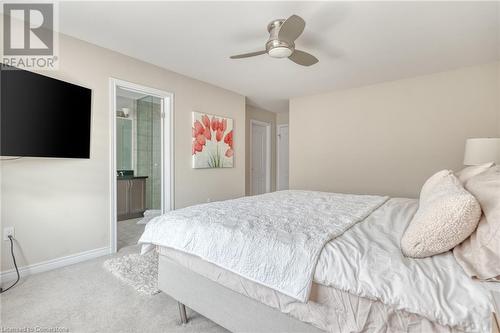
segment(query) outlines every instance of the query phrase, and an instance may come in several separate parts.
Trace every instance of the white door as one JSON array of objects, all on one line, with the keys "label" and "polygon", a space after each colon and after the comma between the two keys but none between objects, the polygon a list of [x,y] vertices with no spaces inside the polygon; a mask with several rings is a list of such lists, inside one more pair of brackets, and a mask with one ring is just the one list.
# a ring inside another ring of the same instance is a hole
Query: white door
[{"label": "white door", "polygon": [[277,190],[285,190],[289,188],[289,129],[288,125],[278,125],[277,132],[277,148],[278,158],[277,165],[278,169],[277,174]]},{"label": "white door", "polygon": [[255,121],[251,121],[251,194],[253,195],[262,194],[270,191],[269,181],[270,175],[270,152],[269,154],[270,147],[269,143],[270,135],[270,125],[268,124]]}]

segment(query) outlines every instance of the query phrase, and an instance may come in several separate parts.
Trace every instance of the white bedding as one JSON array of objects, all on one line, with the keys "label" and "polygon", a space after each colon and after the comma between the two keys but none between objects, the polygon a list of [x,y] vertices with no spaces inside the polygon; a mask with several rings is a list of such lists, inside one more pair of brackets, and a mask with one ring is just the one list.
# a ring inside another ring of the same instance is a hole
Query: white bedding
[{"label": "white bedding", "polygon": [[301,321],[315,326],[324,331],[334,333],[399,333],[403,332],[436,333],[464,333],[464,330],[441,325],[420,315],[396,309],[381,302],[354,295],[335,288],[313,283],[310,298],[306,304],[257,283],[248,280],[236,274],[223,269],[200,258],[173,249],[157,246],[158,252],[169,260],[217,283],[229,289],[276,309]]},{"label": "white bedding", "polygon": [[[325,244],[338,236],[363,219],[385,202],[389,198],[380,196],[354,195],[309,191],[281,191],[262,195],[199,205],[173,211],[154,219],[147,224],[139,243],[159,245],[179,250],[194,255],[263,285],[271,288],[303,302],[308,301],[318,257]],[[143,252],[149,248],[144,246]]]},{"label": "white bedding", "polygon": [[490,332],[492,307],[489,292],[482,286],[469,278],[455,260],[451,252],[423,259],[414,259],[403,257],[400,248],[400,239],[418,207],[418,201],[413,199],[391,199],[360,223],[356,225],[335,240],[327,244],[320,256],[314,278],[316,283],[342,290],[358,296],[380,301],[396,309],[418,314],[442,325],[459,328],[468,332]]},{"label": "white bedding", "polygon": [[[406,258],[402,255],[399,244],[402,235],[417,209],[418,201],[413,199],[391,199],[372,212],[368,217],[325,245],[319,257],[314,274],[314,282],[326,286],[330,286],[357,296],[379,301],[397,310],[417,314],[441,325],[452,327],[468,332],[490,332],[490,318],[492,310],[489,292],[479,284],[467,277],[450,252],[429,258],[421,259]],[[308,307],[293,305],[300,313],[300,318],[307,318]],[[408,331],[418,326],[410,320],[407,324]],[[256,210],[252,215],[267,214],[266,210]],[[157,227],[151,228],[151,233],[160,232]],[[166,236],[158,233],[155,238],[161,239]],[[356,322],[348,327],[359,327]],[[267,299],[277,299],[272,294]],[[219,237],[213,236],[218,241],[213,243],[219,243]],[[322,324],[316,326],[324,328]]]}]

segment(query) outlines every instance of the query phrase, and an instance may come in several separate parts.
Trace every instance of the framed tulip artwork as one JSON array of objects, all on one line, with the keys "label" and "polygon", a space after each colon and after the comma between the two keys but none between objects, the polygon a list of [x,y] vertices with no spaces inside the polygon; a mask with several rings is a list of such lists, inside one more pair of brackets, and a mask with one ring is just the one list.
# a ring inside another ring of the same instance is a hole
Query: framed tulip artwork
[{"label": "framed tulip artwork", "polygon": [[233,119],[204,113],[192,112],[192,168],[229,168],[233,167]]}]

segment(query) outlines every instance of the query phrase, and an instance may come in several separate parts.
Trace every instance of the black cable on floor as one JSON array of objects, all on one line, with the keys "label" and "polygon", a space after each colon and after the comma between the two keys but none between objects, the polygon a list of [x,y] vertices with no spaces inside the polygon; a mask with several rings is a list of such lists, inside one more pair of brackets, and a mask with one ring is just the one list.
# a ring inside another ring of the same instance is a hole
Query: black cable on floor
[{"label": "black cable on floor", "polygon": [[12,285],[5,289],[0,288],[0,294],[5,292],[12,288],[13,287],[19,282],[20,278],[20,276],[16,261],[14,254],[13,247],[13,239],[12,235],[9,235],[8,237],[10,241],[10,247],[12,259],[14,264],[17,275],[17,279]]}]

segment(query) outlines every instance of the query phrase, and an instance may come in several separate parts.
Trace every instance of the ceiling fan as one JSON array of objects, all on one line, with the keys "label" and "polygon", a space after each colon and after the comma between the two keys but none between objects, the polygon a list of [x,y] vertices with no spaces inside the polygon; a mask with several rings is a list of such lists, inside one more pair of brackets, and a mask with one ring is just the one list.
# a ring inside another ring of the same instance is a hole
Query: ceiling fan
[{"label": "ceiling fan", "polygon": [[292,15],[287,19],[278,19],[269,23],[267,29],[270,35],[268,40],[265,45],[265,50],[237,55],[231,56],[230,59],[237,59],[251,57],[261,55],[266,53],[273,58],[287,58],[300,65],[305,66],[311,66],[319,61],[316,57],[306,52],[295,49],[295,41],[302,33],[305,27],[305,21],[300,17],[296,15]]}]

